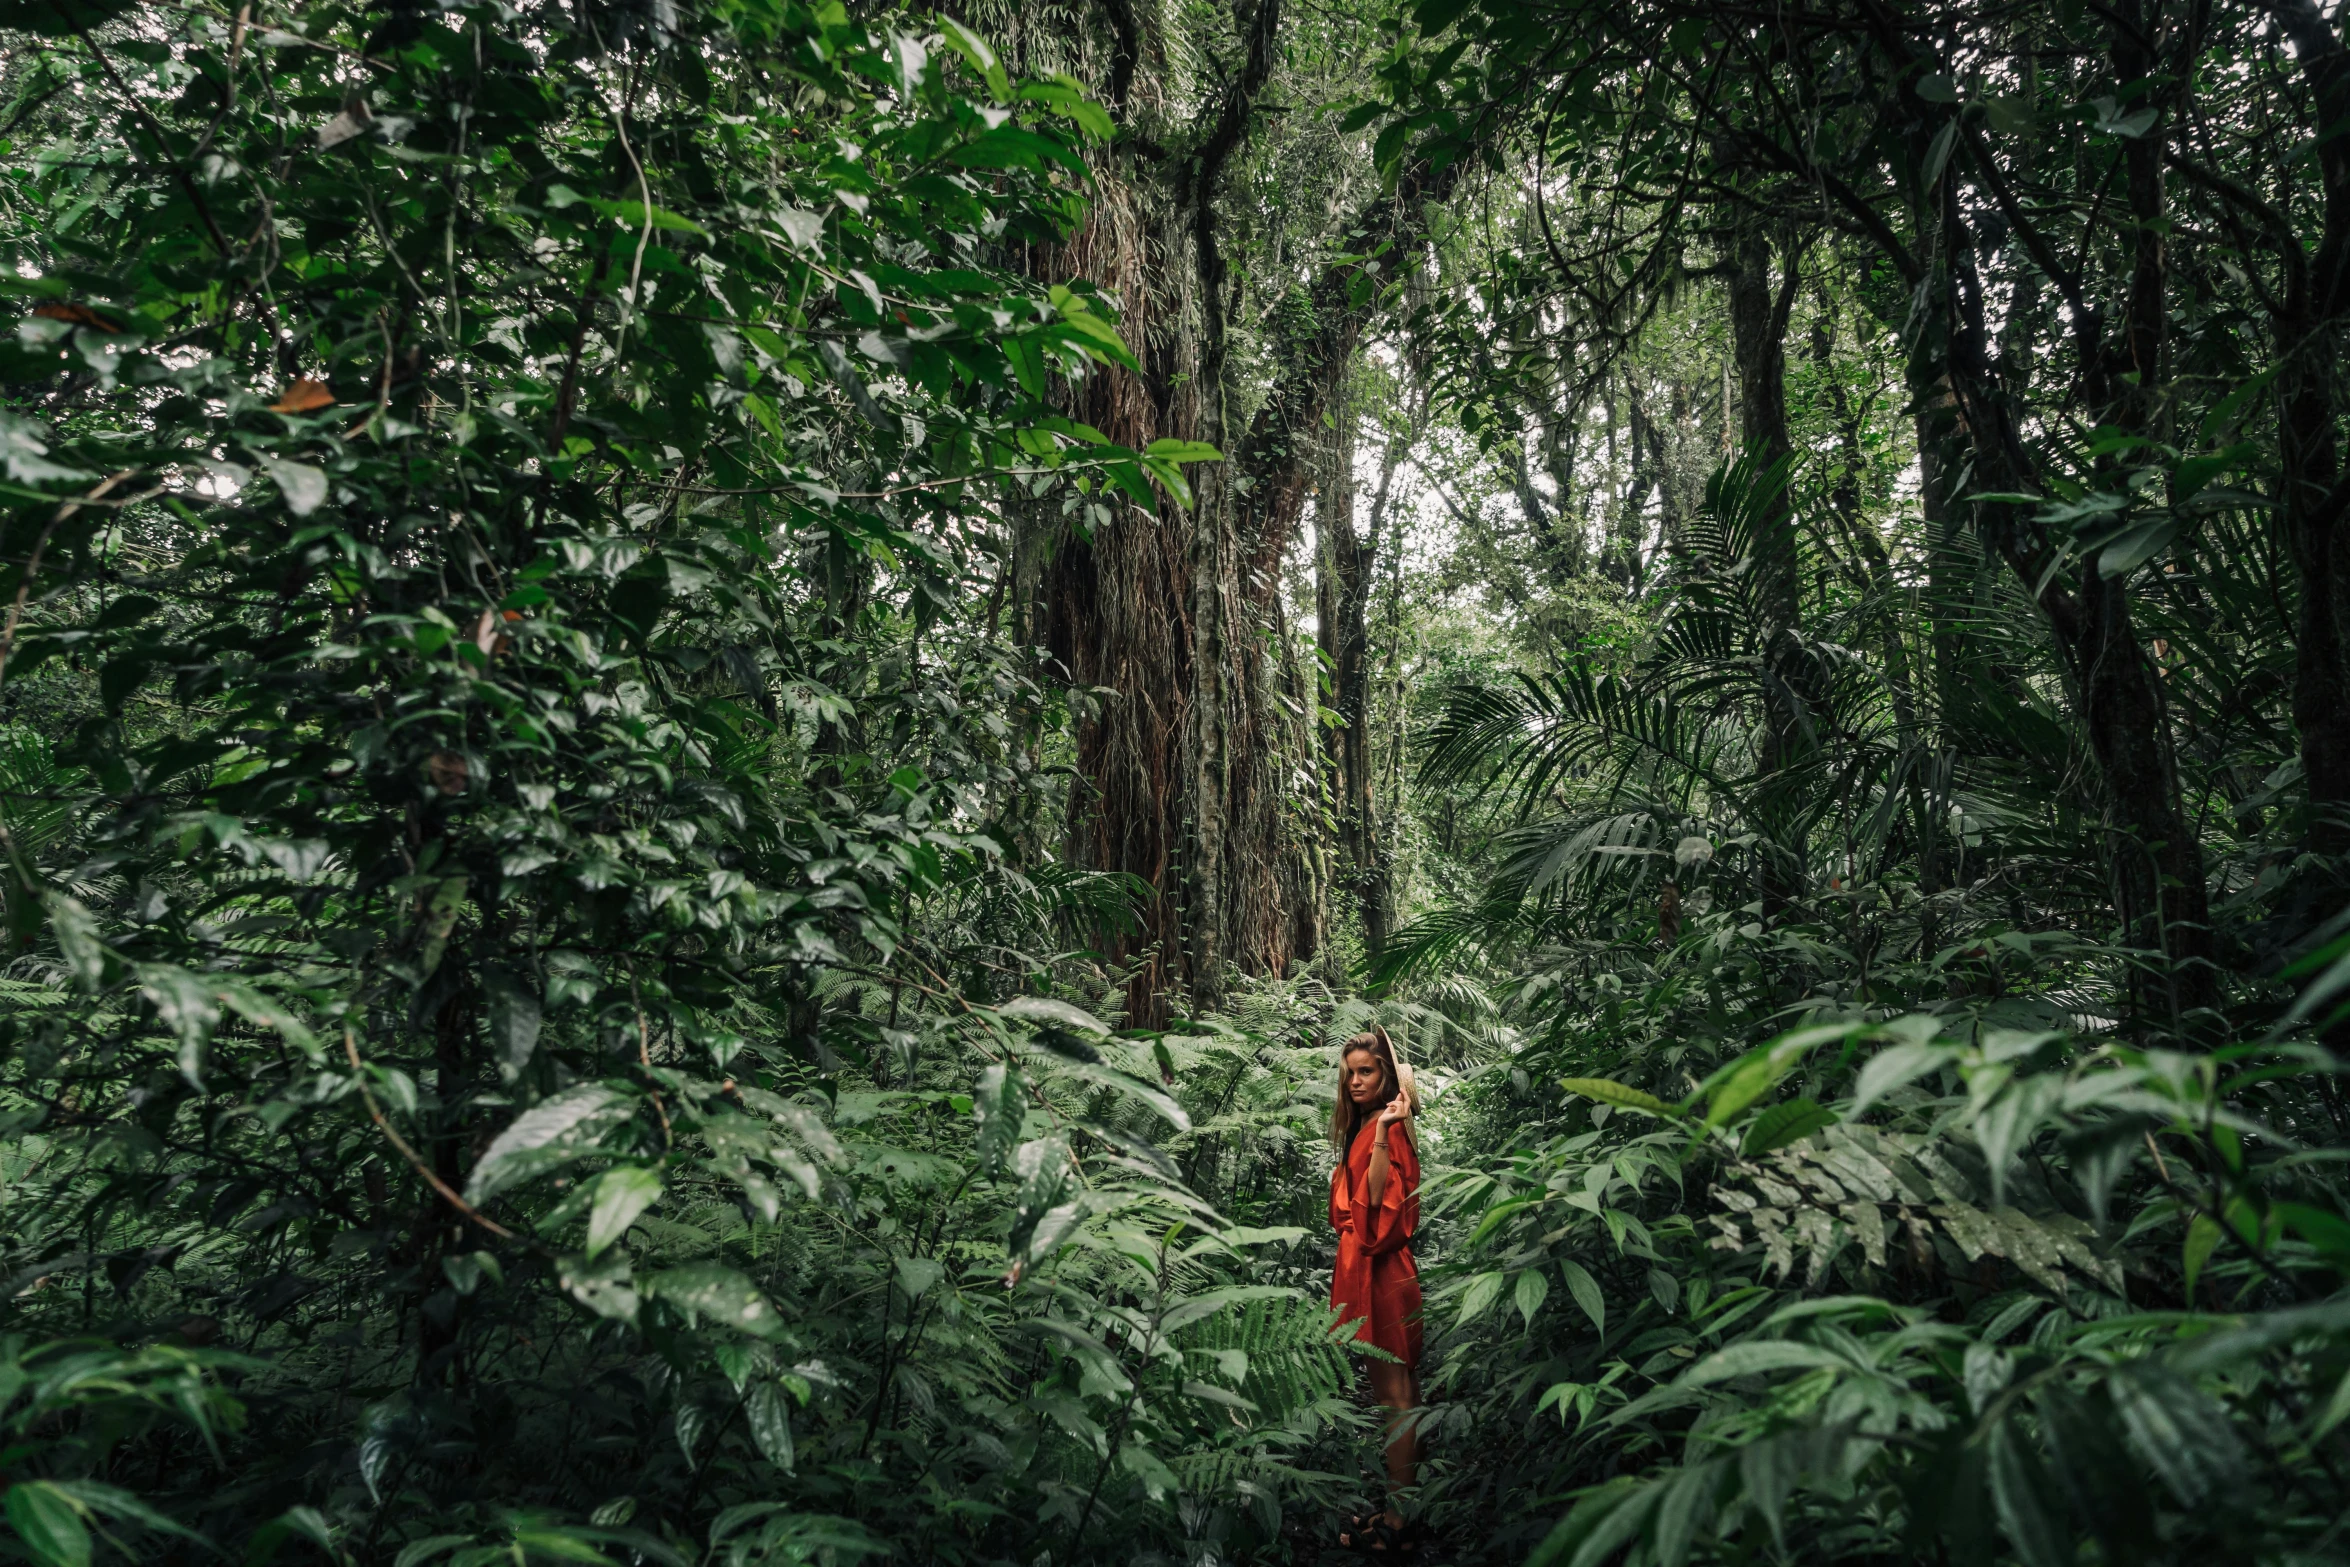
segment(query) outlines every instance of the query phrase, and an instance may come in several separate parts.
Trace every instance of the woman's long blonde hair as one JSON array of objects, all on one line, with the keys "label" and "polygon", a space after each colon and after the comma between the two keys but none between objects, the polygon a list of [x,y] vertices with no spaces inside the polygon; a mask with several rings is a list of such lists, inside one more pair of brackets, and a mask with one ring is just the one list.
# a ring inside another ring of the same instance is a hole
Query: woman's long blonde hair
[{"label": "woman's long blonde hair", "polygon": [[[1329,1133],[1343,1160],[1367,1116],[1375,1114],[1399,1092],[1404,1093],[1411,1117],[1416,1117],[1421,1105],[1411,1067],[1401,1059],[1401,1054],[1383,1027],[1375,1026],[1370,1030],[1348,1038],[1341,1047],[1337,1090]],[[1345,1058],[1355,1051],[1367,1051],[1380,1061],[1387,1090],[1378,1105],[1367,1110],[1354,1104],[1347,1090]],[[1407,1136],[1412,1135],[1410,1119],[1405,1122]]]}]

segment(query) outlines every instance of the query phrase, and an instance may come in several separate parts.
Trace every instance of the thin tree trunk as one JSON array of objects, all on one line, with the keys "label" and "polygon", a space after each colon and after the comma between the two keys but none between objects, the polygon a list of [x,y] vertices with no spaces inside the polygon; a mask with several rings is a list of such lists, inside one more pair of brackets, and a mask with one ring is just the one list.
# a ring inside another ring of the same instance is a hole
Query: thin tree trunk
[{"label": "thin tree trunk", "polygon": [[[1815,718],[1807,656],[1801,640],[1799,566],[1793,510],[1783,481],[1760,513],[1751,547],[1765,694],[1765,745],[1759,768],[1767,780],[1781,778],[1802,763],[1812,749]],[[1734,239],[1729,290],[1743,457],[1760,474],[1777,468],[1782,480],[1793,455],[1786,410],[1784,338],[1797,278],[1793,254],[1782,257],[1780,285],[1774,294],[1771,243],[1757,225],[1743,224]],[[1769,826],[1775,842],[1763,874],[1765,918],[1783,917],[1802,895],[1807,850],[1800,821],[1788,791],[1771,789],[1766,781],[1765,800],[1775,806]]]},{"label": "thin tree trunk", "polygon": [[2314,101],[2323,218],[2313,255],[2280,219],[2270,233],[2285,272],[2284,306],[2274,324],[2281,360],[2277,392],[2281,454],[2280,499],[2300,583],[2293,709],[2311,812],[2309,845],[2328,857],[2350,850],[2350,541],[2344,538],[2344,485],[2337,404],[2341,325],[2350,312],[2350,145],[2340,133],[2350,110],[2350,52],[2311,0],[2270,0],[2269,8],[2289,35]]}]

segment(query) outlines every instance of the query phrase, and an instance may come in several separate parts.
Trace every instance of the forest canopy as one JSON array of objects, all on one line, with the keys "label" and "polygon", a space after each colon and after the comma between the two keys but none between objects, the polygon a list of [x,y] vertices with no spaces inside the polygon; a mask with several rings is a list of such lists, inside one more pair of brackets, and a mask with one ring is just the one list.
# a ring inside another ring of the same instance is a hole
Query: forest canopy
[{"label": "forest canopy", "polygon": [[[1314,1564],[1374,1502],[1413,1520],[1384,1554],[1523,1567],[1792,1562],[2040,1567],[2349,1562],[2350,1036],[2350,16],[2317,0],[1416,0],[820,0],[0,0],[0,1561],[428,1564]],[[1329,1126],[1342,1042],[1376,1025],[1418,1070],[1424,1305],[1418,1484],[1382,1493],[1369,1349],[1333,1311]]]}]

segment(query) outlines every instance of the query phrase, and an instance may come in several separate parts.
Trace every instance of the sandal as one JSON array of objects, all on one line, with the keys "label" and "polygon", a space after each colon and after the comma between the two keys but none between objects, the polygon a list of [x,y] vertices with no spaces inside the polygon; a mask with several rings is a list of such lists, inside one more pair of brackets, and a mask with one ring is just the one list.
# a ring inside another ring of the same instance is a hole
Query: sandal
[{"label": "sandal", "polygon": [[1400,1528],[1387,1524],[1382,1517],[1373,1521],[1368,1541],[1362,1548],[1365,1554],[1375,1559],[1396,1560],[1416,1559],[1419,1550],[1421,1530],[1413,1523],[1408,1521]]}]

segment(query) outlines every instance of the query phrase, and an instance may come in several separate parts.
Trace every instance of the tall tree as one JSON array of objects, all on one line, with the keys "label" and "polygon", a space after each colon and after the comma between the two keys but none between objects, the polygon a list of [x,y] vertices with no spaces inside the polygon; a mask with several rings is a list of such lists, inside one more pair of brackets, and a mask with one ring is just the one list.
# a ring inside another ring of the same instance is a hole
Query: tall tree
[{"label": "tall tree", "polygon": [[[1134,1022],[1157,1023],[1176,1005],[1212,1005],[1231,971],[1276,975],[1312,955],[1313,926],[1297,913],[1322,897],[1289,780],[1313,743],[1278,699],[1290,633],[1279,587],[1315,472],[1323,422],[1368,325],[1397,299],[1454,173],[1420,160],[1330,229],[1298,237],[1313,261],[1300,286],[1257,287],[1258,258],[1234,265],[1251,229],[1237,220],[1238,186],[1286,40],[1281,0],[1262,0],[1237,15],[1222,86],[1191,119],[1171,123],[1147,75],[1167,53],[1129,9],[1109,6],[1111,99],[1122,121],[1117,158],[1099,170],[1105,195],[1060,264],[1111,281],[1137,324],[1141,367],[1097,376],[1081,395],[1076,416],[1124,446],[1169,439],[1213,445],[1227,460],[1197,473],[1192,501],[1126,509],[1055,538],[1041,584],[1046,644],[1080,684],[1111,692],[1078,734],[1083,791],[1073,804],[1071,842],[1081,862],[1138,876],[1156,892],[1139,934],[1118,944],[1133,966],[1127,1003]],[[1252,385],[1234,351],[1245,333],[1269,374]]]}]

